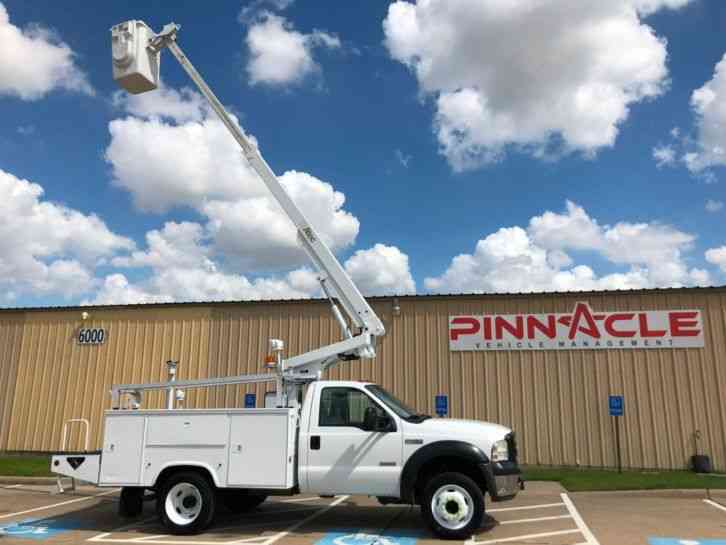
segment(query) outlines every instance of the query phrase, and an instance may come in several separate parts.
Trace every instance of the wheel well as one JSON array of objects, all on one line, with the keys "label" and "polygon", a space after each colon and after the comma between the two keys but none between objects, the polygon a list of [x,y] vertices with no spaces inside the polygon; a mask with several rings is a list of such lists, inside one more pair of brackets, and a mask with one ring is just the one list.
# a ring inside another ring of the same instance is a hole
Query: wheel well
[{"label": "wheel well", "polygon": [[216,487],[213,479],[208,469],[200,466],[188,465],[177,465],[175,466],[170,466],[163,469],[157,477],[153,487],[158,490],[169,477],[174,474],[180,472],[194,472],[207,479],[212,487]]},{"label": "wheel well", "polygon": [[465,458],[453,456],[441,456],[428,461],[420,468],[416,479],[414,492],[415,496],[415,503],[421,504],[425,487],[431,478],[442,473],[451,472],[461,473],[469,477],[479,486],[484,494],[486,490],[482,472],[477,464]]}]

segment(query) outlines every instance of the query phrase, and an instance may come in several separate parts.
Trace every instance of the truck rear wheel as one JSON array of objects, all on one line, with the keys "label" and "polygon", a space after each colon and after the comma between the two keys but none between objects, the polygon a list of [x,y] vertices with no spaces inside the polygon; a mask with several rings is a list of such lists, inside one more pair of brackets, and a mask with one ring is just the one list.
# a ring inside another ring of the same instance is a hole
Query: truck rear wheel
[{"label": "truck rear wheel", "polygon": [[484,496],[478,485],[469,477],[460,473],[448,472],[432,477],[425,487],[421,507],[424,519],[435,534],[444,539],[468,539],[481,525],[484,514]]},{"label": "truck rear wheel", "polygon": [[181,535],[187,535],[197,533],[205,529],[211,522],[215,514],[216,506],[216,498],[213,488],[208,479],[196,472],[179,472],[171,475],[162,485],[157,500],[157,514],[165,526],[172,534]]}]

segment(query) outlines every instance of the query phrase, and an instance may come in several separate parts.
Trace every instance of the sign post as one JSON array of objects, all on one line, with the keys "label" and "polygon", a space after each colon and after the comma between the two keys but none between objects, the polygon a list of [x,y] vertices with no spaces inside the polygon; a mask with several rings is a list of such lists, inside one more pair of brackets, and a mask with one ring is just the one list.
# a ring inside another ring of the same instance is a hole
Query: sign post
[{"label": "sign post", "polygon": [[624,399],[622,395],[609,395],[609,412],[610,416],[615,417],[615,426],[616,444],[617,458],[618,472],[622,474],[622,457],[621,452],[620,429],[620,419],[624,414]]},{"label": "sign post", "polygon": [[435,395],[435,402],[436,414],[440,417],[445,417],[448,413],[448,395]]}]

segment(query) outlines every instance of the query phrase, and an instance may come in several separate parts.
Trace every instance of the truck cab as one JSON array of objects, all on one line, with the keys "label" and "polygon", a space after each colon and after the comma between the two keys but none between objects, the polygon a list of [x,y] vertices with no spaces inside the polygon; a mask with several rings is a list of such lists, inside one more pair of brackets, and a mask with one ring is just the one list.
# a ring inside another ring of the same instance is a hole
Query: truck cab
[{"label": "truck cab", "polygon": [[469,420],[440,419],[417,413],[376,384],[345,381],[318,381],[309,385],[302,408],[299,435],[299,485],[302,492],[321,494],[359,494],[375,496],[383,503],[408,503],[421,505],[423,515],[437,534],[443,537],[460,538],[479,525],[484,512],[483,497],[488,493],[494,502],[513,498],[521,486],[515,437],[511,430],[501,425]]}]

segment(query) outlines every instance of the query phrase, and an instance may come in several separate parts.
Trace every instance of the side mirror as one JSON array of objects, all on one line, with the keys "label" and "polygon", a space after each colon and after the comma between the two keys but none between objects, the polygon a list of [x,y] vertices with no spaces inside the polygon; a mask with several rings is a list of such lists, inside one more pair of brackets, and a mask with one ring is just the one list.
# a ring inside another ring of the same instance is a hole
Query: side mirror
[{"label": "side mirror", "polygon": [[374,431],[379,432],[388,432],[395,431],[395,427],[393,421],[389,415],[385,414],[385,415],[377,417],[376,423]]}]

